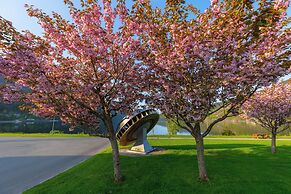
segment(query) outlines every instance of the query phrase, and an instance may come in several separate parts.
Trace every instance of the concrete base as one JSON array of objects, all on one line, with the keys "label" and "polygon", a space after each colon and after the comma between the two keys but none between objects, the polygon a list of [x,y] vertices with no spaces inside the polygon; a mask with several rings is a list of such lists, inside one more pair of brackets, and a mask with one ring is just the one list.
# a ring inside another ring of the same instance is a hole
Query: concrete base
[{"label": "concrete base", "polygon": [[145,156],[149,153],[143,152],[134,151],[126,149],[125,149],[121,149],[119,150],[120,154],[120,155],[129,156]]},{"label": "concrete base", "polygon": [[145,127],[141,127],[143,128],[138,129],[137,134],[137,139],[135,143],[131,149],[129,150],[136,152],[149,153],[153,151],[154,151],[154,149],[149,143],[147,139],[147,128]]},{"label": "concrete base", "polygon": [[134,151],[126,149],[121,149],[119,150],[120,154],[120,155],[125,156],[131,156],[136,157],[143,156],[158,155],[163,154],[165,153],[165,149],[158,147],[157,148],[153,148],[153,151],[151,152],[147,152],[149,153],[144,152]]}]

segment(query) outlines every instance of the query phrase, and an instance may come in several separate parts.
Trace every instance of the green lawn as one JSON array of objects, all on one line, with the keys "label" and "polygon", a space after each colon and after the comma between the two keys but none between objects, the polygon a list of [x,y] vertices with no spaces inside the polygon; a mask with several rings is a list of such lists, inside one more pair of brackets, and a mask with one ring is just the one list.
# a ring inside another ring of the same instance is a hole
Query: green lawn
[{"label": "green lawn", "polygon": [[150,140],[152,145],[166,148],[167,150],[164,154],[142,157],[121,157],[122,171],[125,176],[125,181],[121,184],[114,184],[112,178],[112,164],[110,150],[107,150],[95,156],[73,168],[25,192],[26,193],[65,193],[69,194],[74,193],[78,194],[87,193],[98,193],[102,194],[109,193],[127,194],[150,193],[208,193],[245,193],[249,194],[270,193],[291,193],[291,141],[278,141],[278,153],[275,155],[270,154],[269,141],[247,140],[206,140],[206,160],[207,168],[211,181],[208,183],[202,183],[196,180],[198,176],[195,149],[195,145],[193,139],[161,139],[157,140]]},{"label": "green lawn", "polygon": [[[194,138],[190,135],[149,135],[148,138],[151,139],[165,139],[165,138],[169,139],[174,138],[172,139],[179,138],[188,139],[188,138],[192,139]],[[230,136],[214,135],[209,135],[205,137],[206,139],[217,138],[231,138],[229,139],[234,138],[251,138],[256,139],[254,138],[250,135],[238,135]],[[291,136],[285,135],[279,135],[278,134],[277,139],[291,139]]]},{"label": "green lawn", "polygon": [[42,133],[0,133],[0,137],[89,137],[89,135],[85,134],[58,134]]},{"label": "green lawn", "polygon": [[[79,134],[60,134],[54,133],[56,134],[44,133],[0,133],[0,137],[93,137],[86,134],[81,133]],[[179,138],[188,139],[192,139],[194,138],[190,135],[149,135],[149,139],[169,139],[174,138],[172,139]],[[229,136],[215,135],[211,135],[206,137],[207,139],[210,138],[252,138],[252,136],[250,135],[243,135]],[[291,139],[291,136],[277,136],[278,139],[282,138],[283,139]]]}]

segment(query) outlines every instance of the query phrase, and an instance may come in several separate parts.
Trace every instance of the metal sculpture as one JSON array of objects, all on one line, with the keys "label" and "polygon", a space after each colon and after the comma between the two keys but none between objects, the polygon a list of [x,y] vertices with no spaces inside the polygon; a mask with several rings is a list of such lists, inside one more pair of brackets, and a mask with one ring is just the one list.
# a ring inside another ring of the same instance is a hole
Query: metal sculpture
[{"label": "metal sculpture", "polygon": [[[127,116],[122,113],[118,113],[114,116],[112,120],[117,139],[122,146],[128,145],[135,142],[133,146],[130,150],[138,152],[148,153],[154,151],[154,149],[149,143],[147,139],[147,133],[151,131],[154,126],[155,126],[159,119],[159,115],[154,109],[148,109],[150,110],[145,110],[137,112],[132,116]],[[100,126],[99,130],[103,131],[104,134],[106,130],[104,123],[100,121]]]}]

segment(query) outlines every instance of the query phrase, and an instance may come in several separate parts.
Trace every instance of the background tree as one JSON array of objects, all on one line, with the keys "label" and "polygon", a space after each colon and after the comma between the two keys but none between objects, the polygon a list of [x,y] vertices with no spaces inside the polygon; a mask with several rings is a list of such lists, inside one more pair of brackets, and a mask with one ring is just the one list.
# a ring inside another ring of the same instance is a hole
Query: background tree
[{"label": "background tree", "polygon": [[168,132],[169,135],[176,135],[180,128],[172,119],[168,118],[167,117],[166,124],[166,125]]},{"label": "background tree", "polygon": [[243,109],[245,113],[248,117],[252,118],[259,124],[267,130],[272,134],[272,138],[271,151],[273,154],[276,153],[276,136],[280,133],[291,128],[291,83],[279,83],[271,86],[263,90],[258,92],[253,96],[243,105]]},{"label": "background tree", "polygon": [[[2,88],[1,93],[4,100],[9,102],[20,100],[26,104],[25,108],[37,115],[45,117],[58,117],[64,122],[73,126],[80,126],[94,129],[98,135],[109,138],[112,149],[115,181],[120,182],[122,178],[120,170],[120,163],[118,146],[112,121],[115,112],[121,111],[128,113],[136,107],[141,94],[135,84],[142,79],[142,67],[136,63],[135,51],[138,51],[139,41],[133,38],[130,28],[126,24],[125,18],[128,12],[123,1],[119,2],[116,8],[111,7],[111,0],[103,0],[101,4],[98,0],[81,1],[82,7],[78,10],[70,0],[64,0],[69,8],[72,21],[65,20],[58,13],[54,13],[50,16],[32,6],[26,6],[29,16],[36,17],[44,31],[43,36],[39,37],[27,31],[22,33],[17,32],[7,20],[1,17],[0,62],[0,73],[8,81],[5,88]],[[114,30],[114,23],[119,18],[121,22],[120,28]],[[99,128],[99,122],[103,122],[108,130]],[[29,88],[29,91],[23,91],[23,87]]]},{"label": "background tree", "polygon": [[[143,52],[140,59],[149,70],[147,75],[151,85],[147,85],[149,105],[159,108],[168,118],[175,118],[175,122],[182,128],[186,129],[196,139],[197,156],[200,180],[208,181],[208,177],[205,166],[203,138],[212,130],[213,126],[229,117],[237,115],[239,107],[260,88],[269,84],[288,72],[290,65],[290,30],[287,26],[286,10],[290,1],[268,1],[264,0],[258,1],[223,1],[211,0],[211,7],[201,14],[193,5],[185,5],[185,1],[177,0],[168,0],[164,11],[152,8],[149,0],[140,0],[134,6],[133,11],[135,15],[132,19],[136,26],[136,33],[142,38]],[[201,123],[211,114],[215,114],[219,117],[211,122],[205,131],[201,131]],[[258,7],[253,5],[258,2]]]}]

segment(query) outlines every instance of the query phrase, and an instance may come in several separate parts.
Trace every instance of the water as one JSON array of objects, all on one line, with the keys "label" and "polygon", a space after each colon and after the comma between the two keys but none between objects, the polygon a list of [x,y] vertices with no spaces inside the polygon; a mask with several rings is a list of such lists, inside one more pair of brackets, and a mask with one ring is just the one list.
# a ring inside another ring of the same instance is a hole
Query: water
[{"label": "water", "polygon": [[150,135],[166,135],[168,134],[168,130],[167,127],[161,125],[157,125],[147,134]]},{"label": "water", "polygon": [[[160,125],[156,125],[148,134],[149,135],[169,135],[167,127],[165,126]],[[187,131],[182,129],[181,128],[177,134],[178,135],[189,135],[191,134]]]},{"label": "water", "polygon": [[[50,132],[53,128],[53,121],[51,120],[41,120],[27,119],[29,120],[22,121],[18,120],[10,121],[0,121],[0,132],[8,132],[12,133],[14,132],[33,133],[46,133]],[[65,125],[63,125],[58,119],[54,124],[54,129],[64,131],[65,133],[69,133],[69,127]]]},{"label": "water", "polygon": [[[224,130],[228,130],[232,131],[236,135],[251,135],[257,133],[269,133],[268,131],[263,128],[259,125],[251,121],[241,119],[240,117],[235,117],[233,118],[226,119],[226,120],[215,125],[210,133],[210,135],[222,135],[222,134]],[[168,130],[166,126],[166,121],[162,121],[164,122],[159,122],[149,133],[149,135],[169,135]],[[202,131],[206,130],[207,126],[212,122],[209,120],[207,120],[201,125]],[[190,135],[190,133],[184,129],[180,129],[177,134],[178,135]],[[286,130],[288,131],[283,132],[281,135],[290,135],[291,131]]]}]

